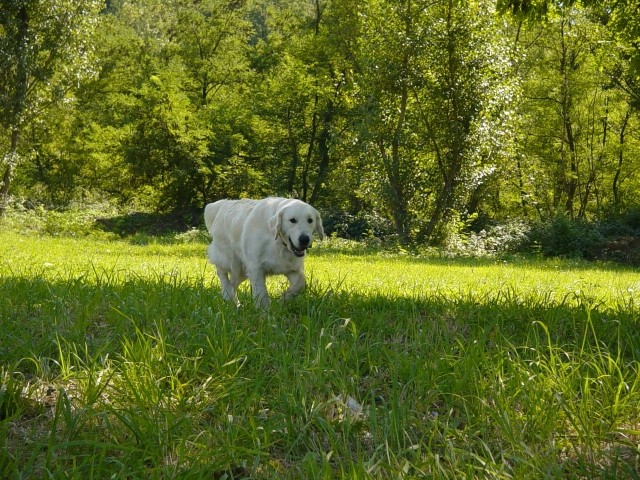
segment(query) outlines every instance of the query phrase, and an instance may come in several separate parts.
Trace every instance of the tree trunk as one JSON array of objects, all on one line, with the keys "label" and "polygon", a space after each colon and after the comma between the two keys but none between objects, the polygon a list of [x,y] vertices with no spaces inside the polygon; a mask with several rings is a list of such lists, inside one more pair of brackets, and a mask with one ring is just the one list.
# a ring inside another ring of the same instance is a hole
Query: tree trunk
[{"label": "tree trunk", "polygon": [[309,194],[309,173],[312,159],[315,148],[318,124],[318,115],[317,111],[319,99],[317,92],[314,99],[314,104],[313,111],[311,129],[307,152],[303,166],[302,181],[302,194],[299,198],[306,202]]},{"label": "tree trunk", "polygon": [[4,216],[8,201],[8,194],[13,174],[17,161],[18,156],[17,149],[20,133],[17,128],[12,131],[10,149],[9,155],[7,157],[8,159],[2,179],[2,184],[0,187],[0,216]]},{"label": "tree trunk", "polygon": [[17,16],[19,25],[16,37],[17,46],[16,50],[17,56],[17,61],[15,74],[16,88],[15,96],[12,100],[12,104],[8,120],[5,124],[11,131],[10,147],[8,155],[5,156],[6,162],[5,169],[0,187],[0,216],[4,216],[8,202],[8,195],[15,168],[19,157],[18,148],[21,131],[21,118],[25,106],[28,89],[27,54],[27,50],[29,19],[26,6],[23,2]]},{"label": "tree trunk", "polygon": [[[407,179],[403,179],[400,167],[401,162],[400,155],[400,141],[401,133],[405,123],[408,100],[408,86],[403,82],[402,87],[398,117],[394,130],[391,142],[391,157],[387,153],[382,140],[379,141],[379,146],[387,174],[391,195],[391,205],[397,234],[400,243],[404,245],[409,243],[410,239],[408,224],[408,211],[404,189],[404,184]],[[406,66],[408,63],[408,55],[404,58]]]},{"label": "tree trunk", "polygon": [[448,7],[447,23],[448,27],[447,65],[448,73],[447,87],[450,92],[450,140],[448,152],[443,157],[444,162],[439,165],[443,180],[442,187],[436,199],[434,210],[424,232],[426,238],[430,239],[441,221],[446,218],[448,211],[453,207],[455,200],[455,193],[463,163],[464,147],[465,140],[470,128],[470,120],[469,115],[463,107],[460,97],[458,70],[457,43],[456,34],[452,18],[453,4],[450,0]]},{"label": "tree trunk", "polygon": [[392,148],[392,154],[389,156],[383,141],[379,139],[378,145],[385,169],[389,185],[390,197],[390,203],[395,229],[400,243],[404,245],[409,243],[409,237],[407,225],[408,216],[402,188],[403,184],[399,176],[397,149]]},{"label": "tree trunk", "polygon": [[298,165],[300,163],[298,151],[298,145],[293,128],[291,124],[291,112],[289,108],[287,111],[287,128],[288,136],[290,147],[292,151],[291,163],[289,169],[289,173],[286,185],[286,189],[288,193],[292,193],[294,191]]},{"label": "tree trunk", "polygon": [[520,159],[520,156],[518,156],[516,163],[518,178],[519,193],[520,197],[520,202],[522,207],[523,217],[528,219],[528,209],[527,194],[525,189],[524,182],[522,167]]},{"label": "tree trunk", "polygon": [[626,112],[620,129],[619,140],[618,162],[616,168],[612,184],[612,190],[614,198],[614,208],[617,213],[621,206],[620,183],[620,177],[624,160],[624,150],[626,130],[630,117],[631,110],[629,107]]},{"label": "tree trunk", "polygon": [[[598,166],[602,164],[604,154],[604,150],[606,146],[607,140],[609,122],[608,118],[609,116],[608,97],[605,97],[605,116],[601,119],[602,127],[602,139],[599,145],[599,149],[597,155],[594,151],[596,147],[595,144],[596,126],[597,122],[593,122],[591,130],[591,135],[590,148],[591,152],[589,156],[589,174],[586,182],[584,186],[584,192],[581,196],[580,209],[579,207],[578,218],[586,218],[587,209],[592,192],[595,192],[596,201],[598,207],[598,189],[596,179],[597,178]],[[592,104],[596,105],[596,99]]]},{"label": "tree trunk", "polygon": [[563,190],[566,195],[565,206],[565,211],[570,218],[574,218],[574,202],[578,186],[578,164],[575,135],[574,135],[572,119],[571,115],[572,111],[572,97],[571,88],[569,84],[569,72],[576,69],[576,55],[565,42],[565,24],[563,21],[561,30],[562,40],[562,54],[560,64],[560,72],[562,76],[561,95],[561,112],[563,125],[566,137],[565,138],[568,149],[568,174],[567,171],[567,162],[565,155],[564,146],[561,154],[562,162],[562,174]]},{"label": "tree trunk", "polygon": [[323,125],[318,137],[318,152],[319,158],[318,171],[311,195],[309,200],[311,204],[315,203],[320,195],[321,191],[329,170],[330,161],[329,154],[329,144],[330,132],[335,108],[333,101],[330,100],[325,109],[323,117]]},{"label": "tree trunk", "polygon": [[451,162],[444,178],[444,184],[437,197],[435,207],[430,219],[425,230],[424,234],[427,239],[431,238],[437,226],[442,220],[446,218],[448,212],[453,205],[454,196],[454,192],[458,182],[457,178],[460,172],[462,161],[459,154],[453,153]]}]

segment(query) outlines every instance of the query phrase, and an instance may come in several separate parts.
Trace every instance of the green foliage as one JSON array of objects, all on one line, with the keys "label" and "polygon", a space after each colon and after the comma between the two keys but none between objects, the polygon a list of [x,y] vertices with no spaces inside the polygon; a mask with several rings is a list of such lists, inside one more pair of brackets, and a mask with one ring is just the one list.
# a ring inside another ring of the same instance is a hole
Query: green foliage
[{"label": "green foliage", "polygon": [[115,215],[115,210],[107,204],[98,204],[90,208],[85,205],[73,205],[66,209],[48,210],[41,205],[28,208],[20,204],[9,206],[0,222],[0,226],[4,229],[17,231],[27,234],[33,234],[68,237],[77,237],[108,238],[109,236],[99,229],[96,224],[96,218]]},{"label": "green foliage", "polygon": [[[32,152],[33,146],[39,143],[39,131],[42,127],[41,117],[54,105],[71,102],[73,98],[69,93],[78,83],[93,75],[94,47],[91,41],[91,35],[97,22],[96,18],[101,1],[97,0],[72,1],[68,0],[8,0],[3,2],[0,12],[0,120],[0,214],[7,207],[8,193],[16,170]],[[27,131],[32,138],[25,142]]]},{"label": "green foliage", "polygon": [[13,373],[16,369],[11,367],[7,370],[3,367],[0,371],[0,421],[4,421],[21,413],[20,408],[22,401],[22,383],[20,379],[16,378]]},{"label": "green foliage", "polygon": [[207,134],[204,130],[200,131],[196,122],[191,119],[191,111],[188,99],[179,90],[177,86],[166,85],[163,79],[153,75],[141,90],[144,100],[138,112],[139,119],[131,136],[123,145],[123,159],[139,186],[153,184],[157,194],[155,205],[162,210],[192,207],[198,199],[193,194],[203,182],[200,171],[203,159],[208,153],[206,144]]},{"label": "green foliage", "polygon": [[366,39],[361,48],[362,75],[358,79],[363,113],[360,117],[361,137],[366,141],[367,153],[377,161],[376,190],[380,191],[401,241],[410,241],[415,230],[422,230],[421,236],[433,241],[441,223],[446,222],[449,209],[462,207],[464,200],[488,182],[503,162],[511,140],[509,131],[518,82],[512,75],[510,50],[500,24],[495,22],[491,5],[480,2],[465,5],[438,3],[411,2],[401,7],[383,2],[372,2],[364,9],[362,27]]},{"label": "green foliage", "polygon": [[[526,253],[530,252],[532,232],[531,226],[519,220],[513,220],[501,223],[494,223],[486,225],[479,229],[474,224],[475,218],[470,218],[463,222],[459,220],[455,222],[451,221],[446,224],[448,228],[444,229],[443,253],[448,256],[481,257],[503,256],[516,253]],[[550,256],[557,255],[550,252]]]},{"label": "green foliage", "polygon": [[553,217],[549,223],[537,225],[534,229],[531,236],[534,243],[539,247],[541,252],[548,256],[576,256],[580,257],[584,256],[592,249],[602,242],[603,237],[594,225],[579,220],[574,222],[564,214],[558,214]]},{"label": "green foliage", "polygon": [[393,227],[387,219],[376,215],[361,213],[357,215],[353,215],[347,212],[335,211],[323,214],[323,226],[326,234],[348,239],[363,240],[370,238],[387,239],[393,237],[395,234]]},{"label": "green foliage", "polygon": [[[551,218],[558,212],[588,223],[606,223],[613,211],[618,216],[633,208],[640,186],[637,89],[629,40],[637,22],[626,18],[627,6],[596,3],[430,2],[339,1],[335,0],[278,2],[121,0],[112,2],[97,16],[98,2],[35,1],[9,2],[1,15],[2,69],[0,91],[10,102],[2,102],[4,127],[0,140],[4,171],[0,195],[13,180],[13,195],[56,209],[97,198],[127,209],[166,213],[201,210],[206,202],[225,197],[297,196],[328,212],[343,212],[353,227],[336,218],[336,230],[352,237],[371,234],[389,236],[388,224],[399,243],[413,247],[443,245],[458,235],[455,248],[495,251],[502,243],[469,234],[458,218],[487,218],[499,225]],[[30,35],[30,49],[19,50],[21,7],[28,9]],[[20,99],[26,77],[34,80],[23,103]],[[15,122],[13,106],[24,105],[21,121]]]}]

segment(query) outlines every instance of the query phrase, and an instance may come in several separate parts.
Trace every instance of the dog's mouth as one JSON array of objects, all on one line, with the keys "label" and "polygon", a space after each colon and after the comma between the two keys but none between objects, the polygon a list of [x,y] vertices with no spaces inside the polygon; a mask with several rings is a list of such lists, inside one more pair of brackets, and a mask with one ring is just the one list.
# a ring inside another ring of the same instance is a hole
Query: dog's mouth
[{"label": "dog's mouth", "polygon": [[305,256],[306,250],[310,246],[297,248],[289,237],[289,248],[295,256],[301,258]]}]

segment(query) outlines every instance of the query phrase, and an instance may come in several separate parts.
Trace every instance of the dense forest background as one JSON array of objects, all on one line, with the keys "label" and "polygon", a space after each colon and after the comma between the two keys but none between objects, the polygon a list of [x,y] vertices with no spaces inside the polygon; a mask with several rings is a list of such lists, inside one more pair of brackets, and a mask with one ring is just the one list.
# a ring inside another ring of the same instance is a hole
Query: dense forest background
[{"label": "dense forest background", "polygon": [[322,210],[330,230],[344,236],[391,236],[401,244],[441,244],[457,232],[554,224],[558,249],[567,243],[556,232],[586,224],[617,225],[617,237],[640,234],[640,9],[633,1],[392,0],[1,0],[0,17],[0,210],[16,204],[64,208],[78,202],[108,202],[132,209],[160,212],[199,212],[206,203],[224,197],[297,196]]}]

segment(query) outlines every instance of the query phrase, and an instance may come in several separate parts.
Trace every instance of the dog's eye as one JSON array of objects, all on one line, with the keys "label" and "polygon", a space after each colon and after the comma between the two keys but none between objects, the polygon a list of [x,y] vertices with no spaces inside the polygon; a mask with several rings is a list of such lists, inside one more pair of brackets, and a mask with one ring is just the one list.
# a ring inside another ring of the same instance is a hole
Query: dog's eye
[{"label": "dog's eye", "polygon": [[313,223],[313,219],[312,218],[308,218],[308,222],[309,224]]},{"label": "dog's eye", "polygon": [[294,224],[297,223],[297,219],[296,218],[292,218],[291,217],[290,222]]}]

